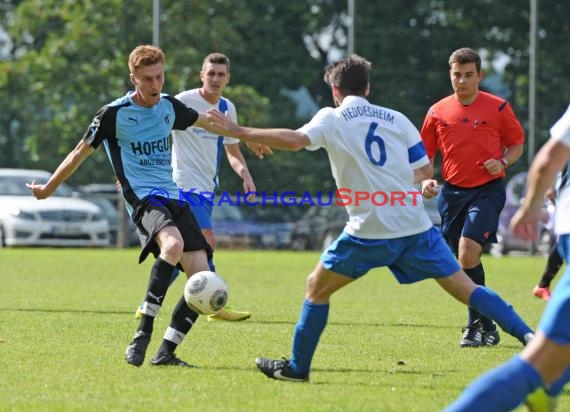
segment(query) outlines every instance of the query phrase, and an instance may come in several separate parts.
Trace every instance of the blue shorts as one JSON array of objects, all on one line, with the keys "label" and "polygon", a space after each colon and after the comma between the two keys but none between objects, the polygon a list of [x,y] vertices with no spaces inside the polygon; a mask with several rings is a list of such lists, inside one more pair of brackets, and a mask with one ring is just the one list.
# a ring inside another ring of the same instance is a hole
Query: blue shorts
[{"label": "blue shorts", "polygon": [[363,239],[352,236],[344,232],[321,254],[321,262],[326,269],[356,279],[365,275],[370,269],[387,266],[400,284],[410,284],[430,278],[443,278],[452,275],[461,268],[437,228],[433,227],[427,231],[414,235],[392,239]]},{"label": "blue shorts", "polygon": [[567,264],[564,273],[554,289],[552,296],[543,313],[537,329],[542,331],[549,339],[559,344],[570,345],[570,267],[568,264],[570,257],[570,234],[559,235],[558,246],[559,252]]},{"label": "blue shorts", "polygon": [[497,243],[496,234],[499,224],[499,217],[506,201],[505,187],[502,179],[496,179],[478,187],[472,188],[462,188],[445,183],[441,189],[438,198],[438,209],[442,218],[441,232],[453,251],[457,256],[460,237],[466,237],[478,242],[482,247],[487,243]]},{"label": "blue shorts", "polygon": [[198,194],[194,193],[191,193],[186,196],[189,197],[187,203],[189,206],[191,211],[195,217],[199,227],[203,230],[208,229],[212,229],[212,210],[213,204],[211,200],[202,197]]}]

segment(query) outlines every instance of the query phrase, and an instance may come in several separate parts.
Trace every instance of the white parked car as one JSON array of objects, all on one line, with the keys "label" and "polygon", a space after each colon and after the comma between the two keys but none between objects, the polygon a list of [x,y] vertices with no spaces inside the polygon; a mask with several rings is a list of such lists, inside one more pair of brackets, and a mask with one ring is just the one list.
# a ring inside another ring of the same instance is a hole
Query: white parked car
[{"label": "white parked car", "polygon": [[88,201],[72,197],[72,191],[69,186],[61,185],[55,193],[47,199],[39,200],[35,199],[25,184],[34,181],[38,183],[45,183],[52,176],[48,171],[17,169],[0,169],[0,247],[11,246],[46,246],[69,247],[99,247],[108,246],[110,241],[109,232],[109,224],[98,206]]}]

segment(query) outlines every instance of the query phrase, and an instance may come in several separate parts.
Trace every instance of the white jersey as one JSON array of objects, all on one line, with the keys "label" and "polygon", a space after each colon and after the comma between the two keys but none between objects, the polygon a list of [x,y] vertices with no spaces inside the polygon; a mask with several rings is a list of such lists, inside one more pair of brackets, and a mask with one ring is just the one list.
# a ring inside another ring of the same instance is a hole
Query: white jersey
[{"label": "white jersey", "polygon": [[[338,188],[349,215],[346,230],[351,235],[366,239],[388,239],[408,236],[428,230],[433,225],[424,209],[420,192],[413,184],[413,170],[429,163],[419,132],[409,119],[399,112],[372,104],[362,97],[349,96],[343,99],[341,107],[321,109],[310,122],[298,129],[309,138],[311,145],[306,148],[313,151],[323,147],[328,154],[334,179]],[[358,197],[362,198],[368,195],[370,199],[357,201]],[[352,199],[348,205],[349,195]]]},{"label": "white jersey", "polygon": [[[568,176],[568,170],[566,170],[566,176],[563,175],[561,184],[556,202],[556,208],[555,231],[558,234],[570,234],[570,220],[568,217],[570,214],[570,184]],[[551,139],[558,141],[566,146],[570,149],[570,105],[561,118],[554,124],[550,130]]]},{"label": "white jersey", "polygon": [[[222,154],[224,150],[224,144],[232,144],[239,143],[238,139],[218,136],[200,127],[192,126],[184,130],[173,130],[172,134],[173,138],[172,155],[173,179],[178,187],[188,191],[195,188],[194,193],[205,192],[215,192],[218,185],[218,173]],[[220,110],[219,103],[211,104],[201,96],[198,88],[182,92],[174,96],[188,106],[200,113],[205,113],[210,109]],[[228,114],[232,120],[237,121],[237,116],[234,104],[227,99],[222,97],[226,101]]]}]

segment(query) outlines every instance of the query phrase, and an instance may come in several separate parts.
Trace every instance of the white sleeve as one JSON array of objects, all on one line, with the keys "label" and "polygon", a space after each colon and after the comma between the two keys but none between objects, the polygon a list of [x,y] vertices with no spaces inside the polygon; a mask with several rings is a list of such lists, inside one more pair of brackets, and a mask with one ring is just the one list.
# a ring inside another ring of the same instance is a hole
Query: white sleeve
[{"label": "white sleeve", "polygon": [[402,128],[402,129],[408,150],[409,160],[410,165],[414,170],[430,163],[429,159],[419,131],[405,115],[400,114],[399,122]]},{"label": "white sleeve", "polygon": [[566,146],[570,147],[570,104],[566,111],[558,121],[551,127],[550,132],[551,138],[558,141]]},{"label": "white sleeve", "polygon": [[334,117],[330,115],[335,111],[331,108],[324,108],[319,110],[311,120],[297,130],[307,136],[311,143],[311,144],[304,148],[310,151],[313,151],[326,146],[326,140],[327,132]]}]

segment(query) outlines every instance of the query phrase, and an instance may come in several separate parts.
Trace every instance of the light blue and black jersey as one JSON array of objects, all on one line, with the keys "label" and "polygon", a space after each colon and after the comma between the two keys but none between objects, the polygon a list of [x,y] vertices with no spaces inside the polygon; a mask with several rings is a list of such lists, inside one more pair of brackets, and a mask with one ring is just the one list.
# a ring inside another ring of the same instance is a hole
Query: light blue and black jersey
[{"label": "light blue and black jersey", "polygon": [[151,194],[155,196],[160,195],[172,199],[178,199],[178,188],[172,179],[171,150],[169,139],[172,129],[184,130],[195,123],[198,118],[198,113],[175,98],[167,95],[161,95],[159,103],[152,107],[144,107],[134,104],[130,93],[105,106],[98,111],[82,139],[90,146],[96,148],[103,143],[115,173],[122,187],[123,195],[130,213],[143,198]]}]

